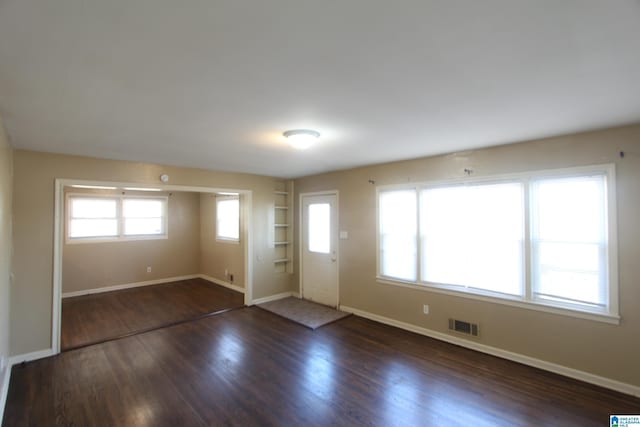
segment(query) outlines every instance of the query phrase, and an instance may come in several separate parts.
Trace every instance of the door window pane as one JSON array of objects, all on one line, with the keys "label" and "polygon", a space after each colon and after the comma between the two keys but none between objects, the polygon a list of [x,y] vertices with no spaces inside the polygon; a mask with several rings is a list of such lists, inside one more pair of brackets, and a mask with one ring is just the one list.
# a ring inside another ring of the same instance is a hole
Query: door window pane
[{"label": "door window pane", "polygon": [[318,203],[314,204],[309,204],[308,209],[308,251],[313,252],[327,254],[331,252],[331,217],[331,205],[328,203]]}]

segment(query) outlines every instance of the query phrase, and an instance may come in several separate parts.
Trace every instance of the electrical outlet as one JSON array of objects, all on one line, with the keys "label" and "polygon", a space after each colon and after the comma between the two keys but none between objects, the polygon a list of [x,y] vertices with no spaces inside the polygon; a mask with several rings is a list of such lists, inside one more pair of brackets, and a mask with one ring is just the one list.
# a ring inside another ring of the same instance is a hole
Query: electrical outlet
[{"label": "electrical outlet", "polygon": [[151,266],[147,266],[147,270],[146,268],[147,273],[151,273],[152,272],[152,268]]},{"label": "electrical outlet", "polygon": [[425,304],[423,306],[423,312],[425,315],[429,314],[429,305]]}]

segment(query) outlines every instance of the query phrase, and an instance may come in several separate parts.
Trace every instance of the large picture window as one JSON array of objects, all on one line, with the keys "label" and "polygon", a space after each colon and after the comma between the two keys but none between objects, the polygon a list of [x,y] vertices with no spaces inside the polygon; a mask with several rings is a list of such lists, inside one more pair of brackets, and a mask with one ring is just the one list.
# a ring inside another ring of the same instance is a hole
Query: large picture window
[{"label": "large picture window", "polygon": [[74,194],[68,194],[67,199],[67,242],[74,242],[128,240],[144,238],[165,238],[167,234],[167,197],[117,196],[101,196]]},{"label": "large picture window", "polygon": [[611,222],[611,211],[615,206],[611,189],[613,182],[613,167],[607,166],[522,174],[499,178],[468,179],[460,182],[428,183],[406,187],[391,187],[378,189],[378,278],[384,281],[477,297],[489,298],[533,306],[573,310],[617,318],[617,283],[614,258],[615,226]]}]

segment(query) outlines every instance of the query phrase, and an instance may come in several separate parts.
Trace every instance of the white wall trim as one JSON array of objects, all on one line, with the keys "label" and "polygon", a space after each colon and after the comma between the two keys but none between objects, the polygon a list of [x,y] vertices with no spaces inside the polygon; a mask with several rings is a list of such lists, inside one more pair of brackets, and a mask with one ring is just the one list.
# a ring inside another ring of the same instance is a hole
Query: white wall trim
[{"label": "white wall trim", "polygon": [[470,341],[443,333],[428,329],[347,306],[341,305],[340,310],[352,313],[358,316],[436,339],[473,350],[520,363],[575,379],[637,397],[640,397],[640,387],[575,369],[542,360],[517,353]]},{"label": "white wall trim", "polygon": [[253,301],[252,305],[256,305],[265,303],[282,299],[293,296],[293,297],[300,298],[299,293],[295,292],[283,292],[281,293],[280,293],[256,299]]},{"label": "white wall trim", "polygon": [[298,216],[295,228],[301,231],[298,234],[298,293],[301,299],[304,295],[303,271],[304,269],[303,257],[304,237],[303,223],[304,205],[303,200],[305,197],[324,196],[335,196],[336,200],[336,227],[337,227],[335,239],[336,263],[337,274],[336,281],[336,303],[335,307],[340,307],[340,240],[339,236],[340,232],[340,204],[339,190],[335,189],[329,190],[311,192],[298,193]]},{"label": "white wall trim", "polygon": [[241,287],[240,287],[229,282],[224,281],[204,274],[200,274],[196,276],[198,277],[213,283],[233,290],[239,292],[243,294],[245,294],[245,288]]},{"label": "white wall trim", "polygon": [[24,354],[13,356],[9,358],[9,366],[13,367],[14,365],[19,364],[23,362],[28,362],[48,357],[55,355],[56,353],[51,347],[50,349],[46,349]]},{"label": "white wall trim", "polygon": [[151,280],[110,286],[77,291],[62,293],[62,298],[66,298],[79,296],[100,293],[108,292],[132,288],[154,285],[167,283],[198,278],[201,276],[197,274],[191,274],[193,275],[188,275],[165,278]]},{"label": "white wall trim", "polygon": [[2,424],[10,380],[12,367],[23,362],[27,362],[55,355],[56,353],[53,348],[52,348],[14,356],[9,358],[6,366],[0,377],[0,426]]},{"label": "white wall trim", "polygon": [[54,228],[53,269],[53,291],[51,337],[51,346],[55,354],[60,353],[61,312],[62,294],[62,273],[64,212],[64,187],[68,185],[104,185],[120,187],[147,187],[160,188],[165,191],[179,191],[205,193],[230,192],[238,192],[243,198],[243,210],[244,236],[246,240],[244,247],[245,261],[244,260],[246,290],[241,290],[244,294],[244,301],[247,305],[251,302],[253,289],[253,211],[252,206],[253,190],[237,189],[222,187],[207,187],[176,185],[158,185],[146,182],[117,182],[84,180],[60,178],[56,178],[55,183]]},{"label": "white wall trim", "polygon": [[4,368],[0,374],[0,425],[2,425],[3,417],[6,405],[11,374],[11,365],[7,364]]}]

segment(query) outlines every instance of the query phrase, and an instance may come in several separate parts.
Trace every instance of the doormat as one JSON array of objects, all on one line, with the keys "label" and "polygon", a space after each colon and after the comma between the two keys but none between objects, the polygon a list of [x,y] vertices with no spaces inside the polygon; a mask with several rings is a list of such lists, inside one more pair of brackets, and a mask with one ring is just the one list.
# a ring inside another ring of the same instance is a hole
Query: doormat
[{"label": "doormat", "polygon": [[327,324],[334,322],[352,314],[344,312],[322,305],[305,300],[293,297],[289,297],[257,305],[261,308],[288,319],[314,330]]}]

